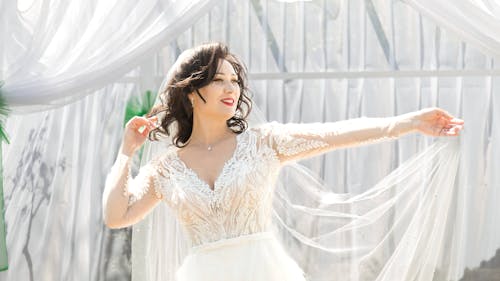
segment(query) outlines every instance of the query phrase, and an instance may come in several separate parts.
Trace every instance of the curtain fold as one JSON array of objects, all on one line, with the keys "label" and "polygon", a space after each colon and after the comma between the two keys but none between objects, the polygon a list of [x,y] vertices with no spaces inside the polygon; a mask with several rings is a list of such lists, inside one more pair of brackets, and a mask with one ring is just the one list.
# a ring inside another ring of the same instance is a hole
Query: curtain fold
[{"label": "curtain fold", "polygon": [[3,46],[0,50],[0,78],[6,82],[3,90],[5,98],[15,113],[40,111],[58,107],[71,103],[83,97],[123,76],[140,62],[155,53],[195,22],[212,7],[216,1],[212,0],[178,1],[163,0],[125,1],[72,1],[47,0],[33,2],[30,6],[21,7],[22,1],[4,1],[0,15],[1,21],[0,36]]},{"label": "curtain fold", "polygon": [[[250,73],[276,72],[283,66],[289,71],[372,71],[392,69],[394,64],[403,70],[477,69],[488,70],[495,65],[490,56],[499,50],[493,37],[463,33],[482,41],[484,48],[474,49],[478,45],[447,25],[447,17],[436,25],[411,1],[372,0],[388,43],[384,50],[366,12],[365,0],[284,3],[272,0],[257,1],[262,9],[260,21],[252,3],[237,0],[188,2],[184,1],[121,1],[52,1],[23,1],[0,1],[0,80],[6,80],[16,115],[8,119],[7,130],[12,137],[11,145],[3,144],[4,188],[10,269],[0,273],[0,280],[125,280],[129,278],[128,239],[130,230],[110,231],[102,223],[100,202],[104,179],[119,146],[126,97],[134,92],[123,80],[138,85],[151,77],[151,73],[141,72],[124,78],[121,83],[112,84],[139,61],[146,65],[154,65],[146,60],[155,57],[168,67],[179,51],[206,41],[224,41],[248,64]],[[499,204],[500,164],[500,101],[498,97],[499,77],[474,77],[345,78],[333,79],[254,80],[251,85],[256,103],[263,109],[268,119],[286,122],[334,121],[361,116],[390,116],[429,106],[441,106],[465,120],[461,161],[464,187],[451,207],[463,206],[464,217],[457,227],[468,230],[457,234],[461,243],[450,245],[461,254],[452,258],[458,272],[479,266],[480,262],[491,258],[500,245]],[[407,136],[396,142],[341,151],[303,162],[333,187],[344,187],[334,192],[361,192],[418,151],[427,146],[427,138]],[[186,15],[176,21],[164,18],[168,13]],[[172,8],[174,4],[194,7],[188,11]],[[123,32],[127,27],[139,37],[129,37]],[[167,21],[173,23],[172,29],[162,29]],[[160,68],[155,74],[161,76],[167,71]],[[163,54],[154,53],[161,47],[165,47]],[[496,25],[483,28],[489,33]],[[161,30],[172,32],[164,38]],[[485,34],[482,27],[472,30]],[[41,14],[54,15],[44,19]],[[424,7],[431,9],[434,2]]]},{"label": "curtain fold", "polygon": [[99,280],[125,280],[131,275],[127,268],[127,230],[112,231],[106,228],[102,221],[102,199],[103,179],[107,171],[114,161],[117,149],[120,145],[124,113],[127,97],[136,91],[135,85],[116,85],[107,87],[92,95],[70,105],[41,113],[15,115],[8,120],[7,129],[13,132],[11,144],[4,150],[5,175],[4,179],[5,209],[7,228],[7,244],[9,252],[9,270],[0,273],[0,280],[34,280],[38,281]]},{"label": "curtain fold", "polygon": [[500,33],[497,31],[500,30],[500,3],[495,1],[483,0],[402,0],[410,5],[422,14],[429,17],[440,26],[453,32],[466,42],[470,43],[482,51],[496,58],[500,58]]}]

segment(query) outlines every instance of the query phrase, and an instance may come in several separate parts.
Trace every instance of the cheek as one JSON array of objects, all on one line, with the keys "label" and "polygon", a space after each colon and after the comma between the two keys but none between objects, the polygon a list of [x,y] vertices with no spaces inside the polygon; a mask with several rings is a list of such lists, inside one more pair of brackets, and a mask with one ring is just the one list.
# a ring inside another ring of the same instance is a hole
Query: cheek
[{"label": "cheek", "polygon": [[237,101],[238,100],[242,99],[241,98],[241,90],[238,90],[236,94]]},{"label": "cheek", "polygon": [[206,86],[203,92],[201,92],[202,95],[205,99],[207,103],[207,105],[210,104],[216,103],[217,101],[217,94],[216,94],[218,91],[217,87],[216,87],[212,85],[208,85],[210,86]]}]

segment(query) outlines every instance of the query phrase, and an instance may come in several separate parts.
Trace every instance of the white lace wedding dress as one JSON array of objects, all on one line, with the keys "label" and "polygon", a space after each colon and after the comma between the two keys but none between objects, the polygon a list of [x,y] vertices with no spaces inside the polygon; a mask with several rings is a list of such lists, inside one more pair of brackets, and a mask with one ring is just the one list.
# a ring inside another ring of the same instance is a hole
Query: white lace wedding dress
[{"label": "white lace wedding dress", "polygon": [[[275,183],[281,167],[287,162],[324,153],[329,150],[398,137],[412,130],[412,125],[403,118],[359,118],[334,123],[312,124],[290,124],[268,123],[255,128],[251,128],[236,136],[236,148],[231,158],[226,162],[214,184],[214,190],[178,157],[177,148],[173,147],[141,168],[136,178],[128,180],[128,188],[133,195],[128,205],[140,208],[141,200],[149,195],[162,199],[173,212],[180,223],[188,243],[189,251],[175,274],[177,281],[218,281],[231,280],[302,281],[306,279],[302,270],[290,256],[272,232],[273,197],[275,192]],[[107,179],[113,178],[113,173],[130,165],[130,160],[122,155],[117,160]],[[372,199],[386,191],[376,187],[368,195],[378,214],[387,204],[380,205]],[[417,163],[429,166],[424,159],[432,160],[429,154],[423,159],[418,159],[407,168],[410,177],[417,172],[409,170],[418,167]],[[331,244],[344,248],[340,243],[352,243],[342,237]],[[343,257],[333,250],[333,257],[339,260],[338,266],[342,266]],[[315,280],[332,280],[333,276],[320,274]],[[370,266],[371,275],[381,273],[380,269]],[[353,254],[349,254],[352,261],[345,260],[356,268]],[[328,259],[322,255],[325,269],[329,266]],[[378,252],[369,250],[372,256],[379,258]],[[310,239],[312,246],[323,241]],[[366,217],[361,228],[367,220],[375,221],[375,217]],[[442,189],[443,181],[432,185]],[[385,242],[389,232],[379,237]],[[366,240],[370,243],[374,243],[375,232],[373,238]],[[317,247],[329,252],[325,246]],[[423,224],[428,220],[417,219]],[[363,261],[369,261],[365,255]],[[331,233],[337,235],[339,230]]]},{"label": "white lace wedding dress", "polygon": [[178,281],[213,280],[221,281],[228,280],[244,280],[293,281],[305,280],[301,269],[289,256],[271,232],[271,215],[274,184],[282,164],[277,154],[290,155],[300,151],[327,146],[325,142],[312,140],[296,141],[287,145],[275,146],[279,151],[274,150],[269,138],[261,128],[248,130],[236,136],[236,148],[231,158],[226,162],[214,184],[213,190],[190,169],[178,156],[176,149],[171,149],[164,155],[150,163],[147,167],[155,167],[156,193],[174,210],[186,233],[191,247],[190,252],[177,273]]}]

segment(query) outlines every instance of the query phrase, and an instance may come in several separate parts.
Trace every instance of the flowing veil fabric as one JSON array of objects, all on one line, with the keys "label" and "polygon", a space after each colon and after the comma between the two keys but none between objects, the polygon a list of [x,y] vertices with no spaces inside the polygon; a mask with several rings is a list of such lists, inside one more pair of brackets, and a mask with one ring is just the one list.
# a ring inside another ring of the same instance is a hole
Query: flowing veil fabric
[{"label": "flowing veil fabric", "polygon": [[[166,204],[159,204],[153,211],[140,222],[133,226],[132,243],[132,254],[131,258],[132,266],[132,280],[136,281],[143,280],[175,280],[175,272],[180,265],[188,250],[184,236],[181,227],[172,211],[168,208]],[[150,142],[145,143],[140,165],[142,166],[149,162],[156,155],[158,155],[167,150],[172,143],[170,138],[166,138],[154,143]],[[163,91],[166,86],[169,76],[163,80],[158,94]],[[158,95],[155,105],[159,103]]]},{"label": "flowing veil fabric", "polygon": [[[458,180],[459,170],[459,139],[441,138],[406,161],[365,192],[360,194],[335,194],[319,178],[306,168],[296,163],[282,167],[274,196],[273,212],[274,232],[289,253],[305,271],[307,280],[317,281],[324,280],[417,280],[421,281],[436,280],[458,280],[464,270],[460,264],[462,223],[463,215],[460,211],[461,184]],[[161,204],[142,221],[133,227],[132,252],[132,280],[137,281],[175,280],[175,273],[188,251],[181,227],[166,204]],[[168,138],[158,142],[146,144],[141,165],[145,164],[154,156],[168,148],[171,142]],[[255,126],[265,121],[258,109],[253,108],[249,124]],[[168,74],[160,89],[160,93],[169,79]]]},{"label": "flowing veil fabric", "polygon": [[297,164],[283,168],[275,195],[274,218],[282,241],[307,274],[310,280],[458,280],[464,270],[457,264],[460,247],[460,210],[456,204],[459,188],[457,180],[459,158],[457,141],[438,141],[405,162],[375,185],[362,194],[335,194],[327,191],[322,182],[304,168]]}]

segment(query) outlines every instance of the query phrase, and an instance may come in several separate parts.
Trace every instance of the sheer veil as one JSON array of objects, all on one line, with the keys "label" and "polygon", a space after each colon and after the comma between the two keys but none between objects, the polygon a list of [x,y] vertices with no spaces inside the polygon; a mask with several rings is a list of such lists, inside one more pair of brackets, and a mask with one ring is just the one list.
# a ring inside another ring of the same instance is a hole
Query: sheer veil
[{"label": "sheer veil", "polygon": [[[308,280],[421,280],[458,280],[463,272],[460,255],[464,252],[461,236],[464,215],[460,204],[464,188],[459,180],[459,138],[440,138],[402,164],[365,192],[360,194],[340,194],[331,192],[332,188],[325,185],[323,181],[305,167],[295,163],[282,167],[274,195],[273,214],[273,231],[290,254],[304,270]],[[175,273],[188,251],[181,227],[165,203],[160,205],[142,221],[133,227],[132,252],[132,280],[137,281],[175,280]],[[171,140],[166,139],[159,142],[145,144],[141,166],[169,147]],[[254,127],[266,121],[262,113],[254,106],[249,124]],[[170,74],[163,81],[160,92],[164,89]]]}]

